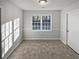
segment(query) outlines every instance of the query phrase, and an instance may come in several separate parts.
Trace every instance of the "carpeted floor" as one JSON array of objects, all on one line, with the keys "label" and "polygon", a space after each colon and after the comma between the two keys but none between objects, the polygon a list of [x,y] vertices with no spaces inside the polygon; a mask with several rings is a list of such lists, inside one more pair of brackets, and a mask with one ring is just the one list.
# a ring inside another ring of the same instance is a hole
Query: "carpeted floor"
[{"label": "carpeted floor", "polygon": [[60,41],[23,41],[15,50],[8,58],[9,59],[79,59],[79,55],[74,52],[73,50],[66,46]]}]

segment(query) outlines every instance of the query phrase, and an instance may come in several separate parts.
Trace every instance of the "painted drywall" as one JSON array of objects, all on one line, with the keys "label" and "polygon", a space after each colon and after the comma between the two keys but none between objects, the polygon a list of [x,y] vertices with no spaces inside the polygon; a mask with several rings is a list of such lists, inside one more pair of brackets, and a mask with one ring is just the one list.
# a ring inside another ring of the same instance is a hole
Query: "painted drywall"
[{"label": "painted drywall", "polygon": [[65,44],[67,44],[66,40],[67,41],[68,41],[67,36],[67,23],[66,25],[67,21],[67,16],[68,12],[73,11],[71,10],[79,9],[79,2],[75,2],[77,3],[72,4],[69,6],[65,8],[61,11],[61,29],[60,36],[60,40]]},{"label": "painted drywall", "polygon": [[69,30],[68,37],[68,45],[79,54],[79,26],[78,28],[79,24],[79,9],[77,9],[70,11],[68,14],[68,25],[69,23],[68,30]]},{"label": "painted drywall", "polygon": [[[40,39],[51,40],[49,39],[54,40],[58,40],[60,37],[60,12],[62,11],[57,10],[59,11],[46,10],[32,10],[28,11],[29,10],[25,11],[24,12],[24,39],[28,40],[32,39],[30,40],[42,40]],[[38,14],[36,15],[40,14],[38,15],[43,14],[52,14],[52,31],[32,31],[32,23],[31,25],[32,19],[33,14],[34,15]]]},{"label": "painted drywall", "polygon": [[79,1],[77,2],[75,2],[68,6],[63,9],[63,10],[67,12],[72,10],[77,9],[79,8]]},{"label": "painted drywall", "polygon": [[20,20],[21,29],[20,30],[20,37],[19,35],[18,39],[13,46],[9,51],[10,52],[6,54],[4,59],[7,59],[8,56],[13,50],[16,46],[17,45],[22,41],[22,22],[23,18],[22,20],[23,13],[22,15],[22,10],[13,4],[9,1],[2,1],[1,3],[0,1],[1,10],[1,14],[2,12],[1,17],[1,23],[4,24],[7,22],[8,22],[17,18],[21,19]]},{"label": "painted drywall", "polygon": [[40,8],[43,7],[43,5],[41,5],[37,2],[40,0],[10,0],[13,2],[21,8],[25,10],[62,10],[63,8],[68,6],[72,4],[73,3],[78,2],[79,0],[48,0],[48,4],[46,5],[44,5],[45,8]]},{"label": "painted drywall", "polygon": [[65,44],[66,44],[66,40],[67,38],[66,36],[67,32],[66,34],[67,29],[66,31],[67,27],[66,23],[67,21],[67,17],[66,19],[67,14],[66,11],[61,11],[61,29],[60,36],[60,40]]}]

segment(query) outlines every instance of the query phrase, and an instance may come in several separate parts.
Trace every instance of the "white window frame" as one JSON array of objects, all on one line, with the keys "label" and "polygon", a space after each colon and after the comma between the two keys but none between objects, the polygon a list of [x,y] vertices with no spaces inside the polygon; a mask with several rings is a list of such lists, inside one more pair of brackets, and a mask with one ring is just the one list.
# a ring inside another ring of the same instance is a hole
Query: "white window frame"
[{"label": "white window frame", "polygon": [[[50,25],[51,23],[50,28],[50,30],[42,30],[42,26],[41,24],[40,26],[40,30],[36,30],[30,29],[33,31],[52,31],[52,23],[53,17],[52,19],[52,14],[33,14],[33,16],[41,16],[41,22],[40,23],[42,24],[42,16],[50,16],[51,17],[50,22],[51,20]],[[32,24],[33,22],[31,20],[31,27],[32,29]]]}]

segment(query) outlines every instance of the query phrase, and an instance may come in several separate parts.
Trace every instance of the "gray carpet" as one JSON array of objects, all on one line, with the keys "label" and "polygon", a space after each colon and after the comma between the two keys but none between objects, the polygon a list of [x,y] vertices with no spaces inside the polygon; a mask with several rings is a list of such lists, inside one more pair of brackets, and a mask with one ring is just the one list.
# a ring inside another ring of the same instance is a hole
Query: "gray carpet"
[{"label": "gray carpet", "polygon": [[77,54],[71,49],[67,46],[66,46],[60,41],[23,41],[14,51],[8,58],[9,59],[79,59],[79,55]]}]

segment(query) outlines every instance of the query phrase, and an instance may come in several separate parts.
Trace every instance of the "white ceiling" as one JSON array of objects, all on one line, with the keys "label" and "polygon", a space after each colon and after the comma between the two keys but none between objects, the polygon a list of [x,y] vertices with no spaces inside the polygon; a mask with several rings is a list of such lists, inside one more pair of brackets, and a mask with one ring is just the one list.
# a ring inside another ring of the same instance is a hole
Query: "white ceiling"
[{"label": "white ceiling", "polygon": [[39,5],[37,1],[39,0],[9,0],[21,8],[25,10],[61,10],[66,7],[74,3],[79,1],[79,0],[48,0],[48,4],[44,7],[46,8],[43,8]]}]

